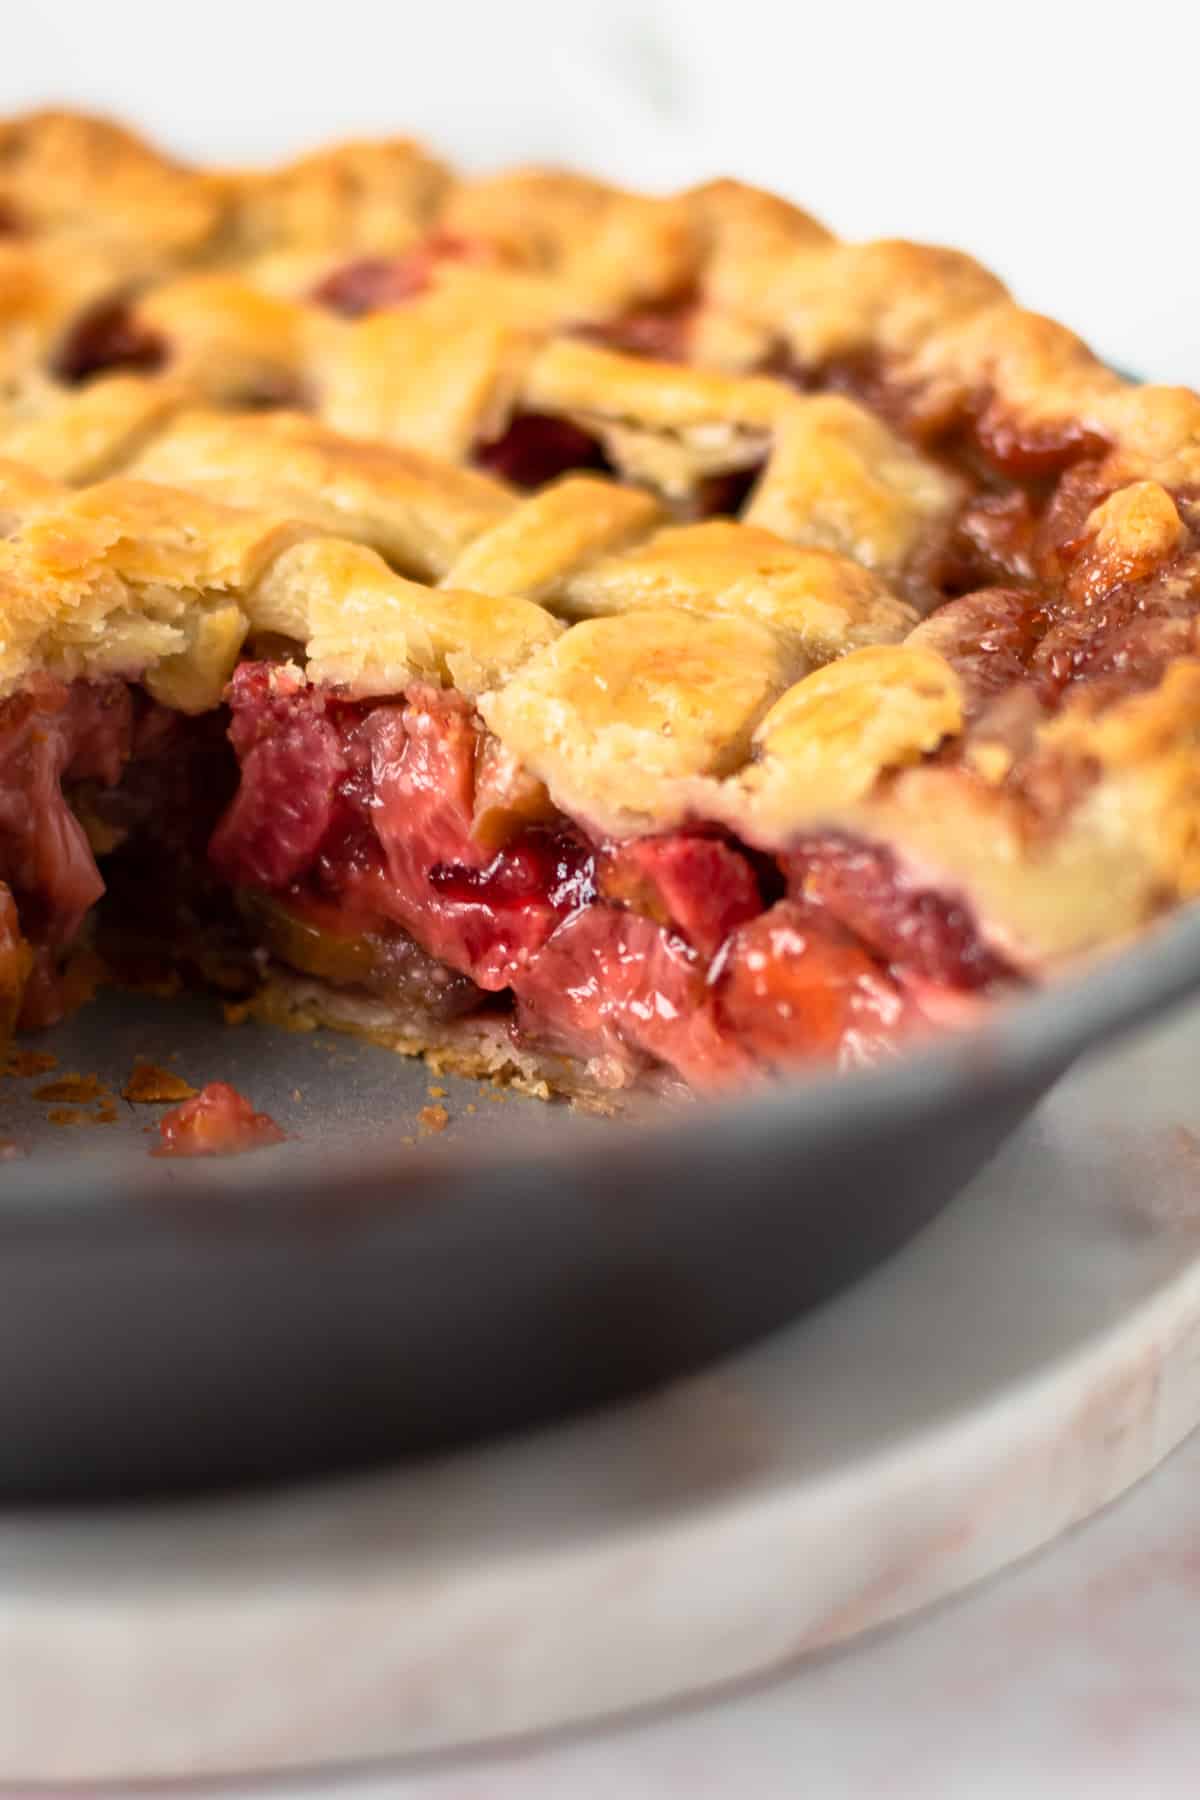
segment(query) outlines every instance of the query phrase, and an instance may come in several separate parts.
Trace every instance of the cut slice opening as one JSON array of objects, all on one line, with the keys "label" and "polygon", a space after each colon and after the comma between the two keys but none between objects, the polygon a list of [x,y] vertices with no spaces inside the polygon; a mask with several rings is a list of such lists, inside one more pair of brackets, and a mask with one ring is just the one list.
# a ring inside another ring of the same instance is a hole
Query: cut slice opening
[{"label": "cut slice opening", "polygon": [[239,665],[219,711],[185,719],[125,681],[38,682],[0,707],[0,870],[14,901],[0,913],[0,965],[8,1016],[29,1027],[50,1023],[72,1005],[80,947],[97,947],[121,974],[169,961],[234,995],[278,996],[302,985],[309,1012],[394,1032],[406,1048],[428,1048],[465,1070],[558,1071],[553,1085],[609,1094],[635,1087],[716,1092],[763,1073],[824,1059],[851,1066],[887,1054],[916,1031],[971,1015],[983,997],[1019,979],[984,943],[964,902],[912,882],[887,850],[841,833],[810,834],[771,854],[702,817],[651,835],[617,841],[566,815],[488,731],[470,701],[454,691],[416,682],[397,695],[363,701],[311,682],[292,662],[257,660]]}]

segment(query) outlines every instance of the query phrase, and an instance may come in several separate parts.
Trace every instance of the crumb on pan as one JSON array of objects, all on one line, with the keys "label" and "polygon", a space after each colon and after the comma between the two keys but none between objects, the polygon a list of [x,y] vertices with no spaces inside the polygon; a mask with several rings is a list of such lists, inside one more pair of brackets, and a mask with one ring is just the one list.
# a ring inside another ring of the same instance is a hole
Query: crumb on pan
[{"label": "crumb on pan", "polygon": [[133,1104],[169,1102],[173,1103],[193,1098],[199,1091],[182,1077],[147,1060],[139,1059],[135,1063],[132,1071],[122,1091],[122,1098]]},{"label": "crumb on pan", "polygon": [[172,1109],[159,1123],[159,1140],[150,1153],[161,1157],[227,1155],[241,1154],[283,1142],[286,1134],[268,1114],[255,1112],[250,1102],[227,1082],[210,1082],[192,1098]]},{"label": "crumb on pan", "polygon": [[437,1085],[431,1085],[428,1089],[428,1096],[430,1100],[440,1100],[445,1098],[447,1091],[444,1087]]},{"label": "crumb on pan", "polygon": [[418,1115],[419,1123],[424,1130],[433,1133],[440,1133],[446,1130],[449,1123],[449,1115],[446,1109],[439,1105],[427,1105],[421,1109]]},{"label": "crumb on pan", "polygon": [[22,1079],[26,1079],[55,1070],[58,1065],[57,1057],[53,1053],[20,1049],[11,1051],[5,1070],[6,1074]]},{"label": "crumb on pan", "polygon": [[34,1098],[44,1101],[67,1102],[81,1105],[106,1097],[109,1091],[95,1074],[84,1075],[72,1073],[61,1077],[34,1090]]}]

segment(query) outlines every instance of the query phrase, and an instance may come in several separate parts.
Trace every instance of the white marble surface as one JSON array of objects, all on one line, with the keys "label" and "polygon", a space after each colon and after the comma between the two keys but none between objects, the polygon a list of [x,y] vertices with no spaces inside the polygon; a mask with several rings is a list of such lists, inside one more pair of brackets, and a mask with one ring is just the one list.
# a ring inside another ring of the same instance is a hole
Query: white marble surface
[{"label": "white marble surface", "polygon": [[[663,1711],[622,1727],[551,1741],[511,1754],[418,1769],[270,1786],[278,1800],[556,1800],[793,1800],[797,1795],[914,1800],[1194,1800],[1200,1765],[1200,1435],[1194,1435],[1164,1466],[1101,1515],[1026,1563],[920,1617],[701,1706]],[[264,1800],[264,1788],[222,1789],[235,1800]]]}]

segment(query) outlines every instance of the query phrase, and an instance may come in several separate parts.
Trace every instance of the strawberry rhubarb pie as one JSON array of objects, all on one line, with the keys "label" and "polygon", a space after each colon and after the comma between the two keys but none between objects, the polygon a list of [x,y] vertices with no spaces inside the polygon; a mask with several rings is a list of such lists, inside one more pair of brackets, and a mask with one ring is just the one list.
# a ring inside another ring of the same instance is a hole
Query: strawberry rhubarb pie
[{"label": "strawberry rhubarb pie", "polygon": [[847,244],[786,202],[727,180],[657,199],[544,169],[463,180],[407,140],[344,145],[270,172],[183,168],[113,124],[43,113],[0,126],[0,1020],[5,1030],[50,1024],[81,996],[80,959],[162,953],[281,1023],[343,1025],[454,1068],[591,1097],[644,1086],[710,1092],[817,1059],[856,1065],[1120,941],[1200,888],[1200,397],[1121,380],[1060,325],[1025,311],[969,256],[899,241]]}]

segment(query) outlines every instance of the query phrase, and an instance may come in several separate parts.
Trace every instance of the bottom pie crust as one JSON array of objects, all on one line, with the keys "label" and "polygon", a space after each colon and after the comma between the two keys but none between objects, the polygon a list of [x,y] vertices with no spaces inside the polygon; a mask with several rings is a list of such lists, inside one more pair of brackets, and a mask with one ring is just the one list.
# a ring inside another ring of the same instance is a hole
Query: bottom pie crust
[{"label": "bottom pie crust", "polygon": [[[631,1086],[628,1072],[614,1059],[599,1058],[588,1061],[560,1055],[514,1039],[510,1015],[501,1012],[471,1015],[451,1020],[440,1019],[407,1001],[401,1008],[373,996],[351,993],[271,963],[244,1013],[276,1028],[304,1032],[327,1028],[358,1037],[402,1055],[423,1058],[434,1073],[488,1081],[546,1101],[558,1095],[592,1113],[625,1115],[648,1090],[644,1076]],[[659,1092],[681,1100],[688,1092],[681,1083],[664,1081]]]}]

